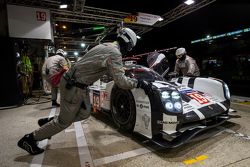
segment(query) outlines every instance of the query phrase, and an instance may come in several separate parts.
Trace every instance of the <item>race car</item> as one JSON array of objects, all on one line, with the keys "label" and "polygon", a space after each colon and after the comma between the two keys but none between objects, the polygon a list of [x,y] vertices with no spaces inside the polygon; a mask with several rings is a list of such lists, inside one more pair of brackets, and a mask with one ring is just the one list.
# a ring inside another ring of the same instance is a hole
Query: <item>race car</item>
[{"label": "race car", "polygon": [[126,76],[144,80],[150,83],[153,90],[152,94],[145,93],[143,89],[139,88],[135,88],[131,90],[125,90],[118,87],[111,78],[105,76],[89,87],[90,91],[90,100],[94,111],[103,111],[108,112],[119,129],[129,132],[136,132],[151,140],[155,143],[163,147],[170,148],[179,146],[189,141],[201,132],[220,125],[229,119],[228,113],[230,108],[230,93],[227,84],[221,80],[213,78],[193,77],[185,77],[173,78],[168,81],[152,69],[139,65],[131,64],[125,66]]}]

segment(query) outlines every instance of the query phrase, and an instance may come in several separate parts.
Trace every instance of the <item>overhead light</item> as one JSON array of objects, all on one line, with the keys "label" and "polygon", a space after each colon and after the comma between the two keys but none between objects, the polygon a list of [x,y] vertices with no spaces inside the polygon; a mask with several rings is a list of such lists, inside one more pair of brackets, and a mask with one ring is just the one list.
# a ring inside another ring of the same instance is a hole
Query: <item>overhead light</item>
[{"label": "overhead light", "polygon": [[159,21],[163,21],[164,20],[161,16],[158,20]]},{"label": "overhead light", "polygon": [[55,26],[58,26],[58,24],[55,24]]},{"label": "overhead light", "polygon": [[91,29],[95,31],[96,30],[104,30],[106,28],[103,26],[96,26],[98,27],[94,27]]},{"label": "overhead light", "polygon": [[66,49],[66,46],[62,47],[65,49]]},{"label": "overhead light", "polygon": [[184,3],[188,5],[190,5],[194,3],[194,0],[186,0]]},{"label": "overhead light", "polygon": [[136,35],[137,39],[141,39],[141,37],[137,35],[137,37]]},{"label": "overhead light", "polygon": [[78,56],[79,53],[75,51],[74,54],[76,56]]},{"label": "overhead light", "polygon": [[85,43],[81,43],[81,47],[85,47],[86,46]]},{"label": "overhead light", "polygon": [[208,35],[207,34],[206,38],[210,38],[212,36]]},{"label": "overhead light", "polygon": [[67,4],[63,4],[58,7],[61,9],[65,9],[69,6]]},{"label": "overhead light", "polygon": [[64,25],[61,27],[64,29],[68,28]]}]

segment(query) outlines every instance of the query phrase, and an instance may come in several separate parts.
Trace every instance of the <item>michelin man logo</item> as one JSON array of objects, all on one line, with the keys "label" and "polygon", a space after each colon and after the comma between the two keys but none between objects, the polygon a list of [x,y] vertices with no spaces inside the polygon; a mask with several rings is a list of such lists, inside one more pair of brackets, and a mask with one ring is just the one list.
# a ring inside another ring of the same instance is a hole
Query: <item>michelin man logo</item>
[{"label": "michelin man logo", "polygon": [[144,114],[142,117],[142,121],[144,122],[145,128],[146,129],[148,129],[150,120],[150,117],[148,115]]}]

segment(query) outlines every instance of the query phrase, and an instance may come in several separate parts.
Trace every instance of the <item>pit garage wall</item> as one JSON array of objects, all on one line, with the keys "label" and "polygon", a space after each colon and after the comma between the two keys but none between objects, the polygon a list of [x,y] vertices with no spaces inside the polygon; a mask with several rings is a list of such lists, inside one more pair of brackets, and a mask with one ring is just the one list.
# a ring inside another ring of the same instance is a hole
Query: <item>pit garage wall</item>
[{"label": "pit garage wall", "polygon": [[201,70],[201,76],[210,76],[222,79],[229,85],[230,90],[233,95],[245,96],[250,97],[250,69],[249,71],[250,63],[250,34],[242,36],[238,39],[230,38],[224,38],[220,40],[215,41],[210,44],[205,42],[190,46],[190,51],[191,51],[190,55],[196,59]]},{"label": "pit garage wall", "polygon": [[6,5],[5,1],[3,1],[1,0],[0,3],[0,35],[1,37],[4,36],[6,37],[8,34],[8,29],[7,16],[7,12]]},{"label": "pit garage wall", "polygon": [[[41,48],[34,46],[35,42],[34,39],[45,39],[50,40],[52,38],[52,34],[50,20],[50,15],[48,10],[41,9],[35,8],[24,9],[22,7],[21,12],[17,11],[19,7],[14,7],[16,10],[14,13],[19,16],[12,16],[9,10],[7,15],[7,7],[6,2],[0,1],[0,44],[1,42],[0,48],[1,52],[0,55],[1,59],[0,72],[1,81],[0,88],[0,107],[6,107],[18,105],[22,102],[22,98],[20,93],[20,89],[17,82],[16,66],[16,62],[17,62],[15,53],[17,52],[15,45],[16,42],[25,40],[26,42],[29,39],[34,42],[30,42],[31,48],[35,48],[35,50],[31,50],[32,53],[36,55],[36,57],[43,57],[44,53]],[[47,12],[45,17],[37,19],[37,15],[36,11],[43,12]],[[33,23],[32,20],[26,20],[31,18],[29,17],[24,17],[23,12],[27,14],[27,10],[31,11],[33,19]],[[39,43],[41,41],[40,46],[45,46],[46,41],[42,40],[35,40]],[[18,22],[18,25],[15,24]],[[11,25],[11,27],[8,26]]]},{"label": "pit garage wall", "polygon": [[0,107],[4,107],[9,106],[16,105],[20,102],[20,97],[17,84],[16,75],[16,62],[14,54],[14,44],[12,40],[8,37],[8,30],[7,15],[7,11],[6,4],[4,0],[3,1],[1,0],[0,3],[0,52],[1,63],[0,68],[0,75],[1,79],[0,88]]}]

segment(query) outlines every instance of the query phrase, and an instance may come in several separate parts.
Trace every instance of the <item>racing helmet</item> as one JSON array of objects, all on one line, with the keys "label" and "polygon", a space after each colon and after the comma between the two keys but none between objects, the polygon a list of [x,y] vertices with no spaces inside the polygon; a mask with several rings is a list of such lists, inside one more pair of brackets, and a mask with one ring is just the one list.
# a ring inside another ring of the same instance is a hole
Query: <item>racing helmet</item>
[{"label": "racing helmet", "polygon": [[57,54],[61,56],[65,57],[67,54],[64,50],[60,49],[59,48],[56,52],[56,54]]},{"label": "racing helmet", "polygon": [[176,51],[175,56],[176,54],[177,59],[179,59],[183,57],[185,54],[186,56],[186,49],[184,48],[178,48]]},{"label": "racing helmet", "polygon": [[116,37],[121,37],[119,38],[123,39],[127,46],[127,51],[131,51],[134,46],[136,45],[137,41],[137,36],[134,31],[129,28],[122,28],[118,30],[118,36]]}]

